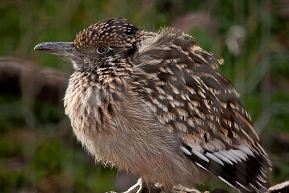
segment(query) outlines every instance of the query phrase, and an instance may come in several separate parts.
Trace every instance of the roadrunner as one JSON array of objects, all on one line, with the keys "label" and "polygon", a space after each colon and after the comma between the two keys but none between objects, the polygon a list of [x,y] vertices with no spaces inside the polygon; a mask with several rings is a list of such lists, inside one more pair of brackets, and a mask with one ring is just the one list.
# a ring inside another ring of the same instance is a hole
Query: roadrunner
[{"label": "roadrunner", "polygon": [[[236,188],[241,192],[253,192],[262,193],[266,191],[269,185],[266,172],[272,166],[267,155],[261,146],[250,117],[240,102],[238,94],[228,79],[216,70],[222,59],[200,48],[192,37],[177,29],[168,28],[157,33],[141,30],[124,19],[110,19],[92,25],[77,34],[74,42],[46,42],[38,44],[34,49],[40,51],[56,55],[72,62],[74,71],[70,78],[67,90],[64,99],[65,112],[70,119],[74,134],[91,155],[97,160],[116,167],[120,170],[125,170],[142,179],[138,182],[160,183],[165,191],[169,191],[174,186],[192,187],[212,174],[216,176],[229,185]],[[139,192],[143,186],[139,185]]]}]

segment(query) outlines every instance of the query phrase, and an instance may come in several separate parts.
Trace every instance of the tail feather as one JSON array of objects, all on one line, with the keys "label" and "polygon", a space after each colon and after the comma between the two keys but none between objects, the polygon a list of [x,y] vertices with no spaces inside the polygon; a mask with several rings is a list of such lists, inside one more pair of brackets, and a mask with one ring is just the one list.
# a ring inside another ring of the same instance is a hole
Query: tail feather
[{"label": "tail feather", "polygon": [[229,185],[238,189],[243,193],[247,193],[251,192],[262,193],[266,192],[270,185],[267,180],[266,171],[263,167],[268,165],[260,155],[256,155],[252,152],[245,152],[239,149],[235,149],[225,150],[217,152],[210,152],[206,151],[201,154],[200,152],[197,153],[191,148],[185,144],[182,146],[188,151],[184,152],[188,158],[195,162],[199,166],[204,169],[212,173],[221,179],[221,180]]}]

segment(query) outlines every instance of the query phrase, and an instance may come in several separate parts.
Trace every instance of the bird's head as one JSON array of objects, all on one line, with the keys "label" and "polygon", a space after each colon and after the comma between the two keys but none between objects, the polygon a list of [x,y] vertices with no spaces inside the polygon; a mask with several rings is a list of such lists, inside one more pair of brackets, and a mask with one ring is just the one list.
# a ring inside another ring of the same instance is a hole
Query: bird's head
[{"label": "bird's head", "polygon": [[75,70],[86,71],[90,71],[95,69],[101,66],[110,65],[110,63],[116,60],[125,58],[130,55],[131,55],[136,51],[136,47],[138,43],[139,33],[139,29],[131,24],[127,23],[126,19],[111,19],[106,21],[102,21],[92,25],[78,33],[74,41],[72,42],[47,42],[41,43],[35,46],[34,50],[40,51],[56,55],[68,60],[72,61]]}]

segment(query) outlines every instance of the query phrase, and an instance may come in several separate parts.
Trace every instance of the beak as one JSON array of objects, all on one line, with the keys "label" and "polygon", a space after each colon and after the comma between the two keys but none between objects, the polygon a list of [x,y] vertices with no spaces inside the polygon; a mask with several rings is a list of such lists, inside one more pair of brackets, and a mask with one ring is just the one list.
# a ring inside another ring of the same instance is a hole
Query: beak
[{"label": "beak", "polygon": [[81,54],[75,49],[73,42],[42,42],[44,43],[37,44],[34,48],[34,50],[43,52],[51,54],[62,57],[63,58],[72,60],[76,58],[76,57]]}]

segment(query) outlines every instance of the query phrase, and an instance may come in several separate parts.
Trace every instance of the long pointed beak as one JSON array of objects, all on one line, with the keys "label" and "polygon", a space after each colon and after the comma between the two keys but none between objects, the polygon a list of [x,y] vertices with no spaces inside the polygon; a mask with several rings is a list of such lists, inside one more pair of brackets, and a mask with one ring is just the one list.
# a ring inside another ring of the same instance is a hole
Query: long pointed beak
[{"label": "long pointed beak", "polygon": [[37,44],[34,48],[34,50],[43,52],[55,55],[62,57],[66,59],[72,59],[78,55],[79,55],[79,53],[75,48],[73,44],[73,42],[42,42],[44,43]]}]

